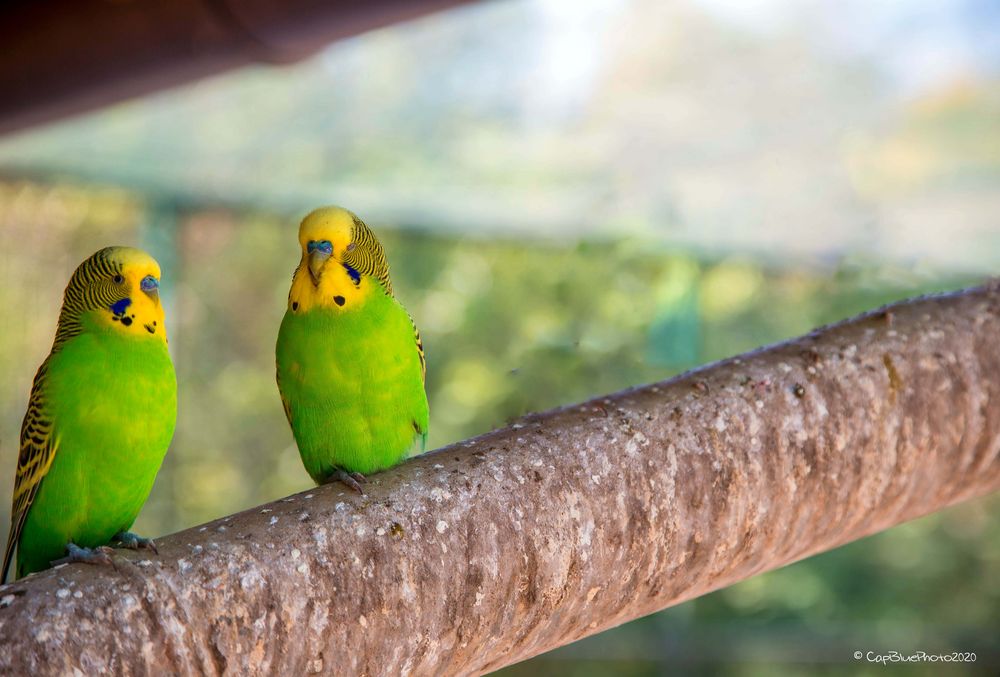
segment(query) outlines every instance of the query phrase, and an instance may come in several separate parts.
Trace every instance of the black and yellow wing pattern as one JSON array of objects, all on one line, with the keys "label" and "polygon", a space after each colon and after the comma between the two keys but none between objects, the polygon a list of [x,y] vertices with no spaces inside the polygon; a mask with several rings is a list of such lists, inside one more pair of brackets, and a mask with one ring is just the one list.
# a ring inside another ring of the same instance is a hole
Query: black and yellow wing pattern
[{"label": "black and yellow wing pattern", "polygon": [[21,427],[20,446],[13,494],[10,529],[0,573],[0,582],[5,579],[16,548],[19,542],[29,510],[42,481],[52,464],[58,444],[54,431],[52,418],[47,411],[44,390],[48,359],[39,368],[34,380],[27,410]]}]

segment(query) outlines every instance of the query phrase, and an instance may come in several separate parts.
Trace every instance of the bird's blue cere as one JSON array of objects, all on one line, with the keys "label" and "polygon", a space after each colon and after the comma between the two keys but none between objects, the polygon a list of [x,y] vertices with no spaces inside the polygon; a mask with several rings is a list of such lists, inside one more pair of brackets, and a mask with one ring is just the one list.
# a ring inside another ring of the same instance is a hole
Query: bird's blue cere
[{"label": "bird's blue cere", "polygon": [[150,275],[148,275],[141,280],[140,285],[141,290],[145,292],[150,292],[158,289],[159,285],[159,281],[154,277]]},{"label": "bird's blue cere", "polygon": [[315,251],[320,251],[327,254],[332,254],[333,250],[332,242],[326,240],[320,241],[310,241],[307,245],[307,250],[309,254]]}]

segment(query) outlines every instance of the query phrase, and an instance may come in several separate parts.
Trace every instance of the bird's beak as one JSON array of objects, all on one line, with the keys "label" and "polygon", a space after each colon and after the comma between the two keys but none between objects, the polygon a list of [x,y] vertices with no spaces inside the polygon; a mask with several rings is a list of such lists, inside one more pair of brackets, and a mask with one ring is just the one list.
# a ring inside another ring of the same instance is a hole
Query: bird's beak
[{"label": "bird's beak", "polygon": [[316,249],[308,254],[308,266],[314,285],[318,286],[319,284],[322,271],[326,263],[331,256],[330,253]]}]

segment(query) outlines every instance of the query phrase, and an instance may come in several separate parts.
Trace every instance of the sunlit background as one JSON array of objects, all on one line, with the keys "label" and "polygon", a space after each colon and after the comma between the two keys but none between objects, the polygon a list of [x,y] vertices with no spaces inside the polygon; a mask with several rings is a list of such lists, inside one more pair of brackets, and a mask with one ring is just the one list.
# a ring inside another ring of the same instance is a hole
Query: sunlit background
[{"label": "sunlit background", "polygon": [[[102,245],[127,243],[148,249],[161,261],[171,347],[181,391],[177,434],[136,531],[149,535],[171,532],[308,487],[274,385],[274,341],[297,256],[297,220],[314,206],[336,202],[357,211],[383,237],[398,295],[421,327],[427,352],[433,448],[487,431],[522,415],[670,376],[693,366],[793,336],[891,300],[976,283],[1000,268],[1000,4],[992,0],[682,0],[511,0],[480,3],[343,41],[293,67],[245,69],[0,140],[0,492],[9,496],[29,382],[51,343],[62,290],[75,265]],[[1000,662],[1000,503],[994,498],[963,505],[610,631],[509,669],[508,674],[637,675],[695,672],[758,675],[866,669],[852,660],[854,650],[978,651],[980,669]]]}]

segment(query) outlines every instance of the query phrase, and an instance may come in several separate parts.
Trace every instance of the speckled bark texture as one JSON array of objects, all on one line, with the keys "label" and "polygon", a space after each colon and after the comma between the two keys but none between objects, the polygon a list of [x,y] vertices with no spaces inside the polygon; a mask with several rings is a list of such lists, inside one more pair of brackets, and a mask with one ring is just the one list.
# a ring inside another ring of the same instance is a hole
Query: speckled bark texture
[{"label": "speckled bark texture", "polygon": [[432,453],[371,479],[365,498],[336,485],[323,487],[161,539],[159,556],[123,553],[116,570],[84,565],[63,566],[0,589],[0,672],[35,675],[116,673],[142,675],[473,674],[496,668],[1000,487],[1000,291],[985,288],[909,302],[660,383],[529,418],[496,432]]}]

